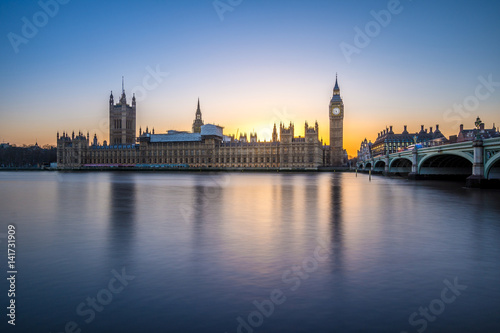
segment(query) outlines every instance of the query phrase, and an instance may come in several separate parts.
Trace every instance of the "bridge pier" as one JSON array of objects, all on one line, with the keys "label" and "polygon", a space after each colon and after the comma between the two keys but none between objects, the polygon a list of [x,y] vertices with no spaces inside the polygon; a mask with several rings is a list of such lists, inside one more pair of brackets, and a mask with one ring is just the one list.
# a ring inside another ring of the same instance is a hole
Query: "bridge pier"
[{"label": "bridge pier", "polygon": [[419,175],[418,174],[418,150],[416,147],[412,152],[412,162],[411,173],[408,174],[408,179],[413,180],[420,179]]},{"label": "bridge pier", "polygon": [[385,160],[384,173],[383,171],[384,176],[390,175],[389,174],[389,154],[386,154],[385,159]]},{"label": "bridge pier", "polygon": [[473,154],[474,152],[472,175],[466,179],[466,187],[473,188],[479,188],[487,186],[488,180],[484,178],[484,154],[483,156],[484,148],[484,144],[482,139],[477,139],[473,141]]}]

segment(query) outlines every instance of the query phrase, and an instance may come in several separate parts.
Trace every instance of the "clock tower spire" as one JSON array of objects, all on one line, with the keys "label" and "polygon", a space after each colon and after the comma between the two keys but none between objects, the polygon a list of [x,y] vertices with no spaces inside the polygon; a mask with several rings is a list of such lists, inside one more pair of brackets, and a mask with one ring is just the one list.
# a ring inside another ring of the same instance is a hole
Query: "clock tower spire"
[{"label": "clock tower spire", "polygon": [[333,95],[330,101],[329,108],[330,132],[330,154],[331,158],[330,163],[333,166],[342,166],[344,163],[343,134],[344,105],[340,94],[340,89],[338,83],[338,78],[336,74],[336,79],[333,91]]},{"label": "clock tower spire", "polygon": [[338,76],[336,73],[336,78],[335,85],[333,90],[333,94],[335,95],[339,95],[340,93],[340,89],[338,85]]}]

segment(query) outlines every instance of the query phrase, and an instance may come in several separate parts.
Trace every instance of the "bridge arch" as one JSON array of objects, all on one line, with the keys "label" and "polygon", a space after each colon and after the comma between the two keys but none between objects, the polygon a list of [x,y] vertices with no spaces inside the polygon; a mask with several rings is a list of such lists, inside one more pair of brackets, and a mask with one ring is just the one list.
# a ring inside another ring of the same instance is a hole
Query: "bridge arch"
[{"label": "bridge arch", "polygon": [[412,162],[412,161],[410,158],[406,157],[395,157],[397,158],[393,158],[389,163],[389,168],[391,168],[397,164],[407,164],[404,162],[408,161],[411,168]]},{"label": "bridge arch", "polygon": [[372,162],[370,161],[365,164],[365,169],[371,169],[372,165]]},{"label": "bridge arch", "polygon": [[411,172],[412,168],[412,162],[410,158],[404,157],[397,157],[390,161],[389,166],[389,171],[391,174],[402,175],[408,174]]},{"label": "bridge arch", "polygon": [[423,175],[457,175],[466,176],[472,174],[473,161],[473,157],[468,154],[461,152],[447,152],[443,153],[436,153],[427,155],[422,158],[418,165],[418,174]]},{"label": "bridge arch", "polygon": [[433,158],[436,156],[454,155],[457,156],[461,157],[467,160],[472,164],[474,163],[473,158],[474,157],[469,154],[461,152],[444,152],[440,153],[435,153],[427,155],[426,155],[422,158],[418,164],[418,169],[420,172],[421,167],[428,159]]},{"label": "bridge arch", "polygon": [[497,152],[496,154],[489,159],[485,165],[485,178],[490,179],[499,179],[500,177],[500,152]]},{"label": "bridge arch", "polygon": [[383,160],[377,160],[379,161],[375,161],[374,164],[373,170],[377,172],[384,172],[385,170],[385,161]]}]

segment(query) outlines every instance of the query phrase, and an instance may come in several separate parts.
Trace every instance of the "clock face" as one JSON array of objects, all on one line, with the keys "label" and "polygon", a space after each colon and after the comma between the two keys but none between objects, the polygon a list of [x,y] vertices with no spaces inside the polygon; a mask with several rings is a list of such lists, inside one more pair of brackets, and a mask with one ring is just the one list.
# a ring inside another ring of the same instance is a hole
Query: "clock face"
[{"label": "clock face", "polygon": [[333,113],[334,115],[338,115],[340,113],[340,109],[337,107],[333,109]]}]

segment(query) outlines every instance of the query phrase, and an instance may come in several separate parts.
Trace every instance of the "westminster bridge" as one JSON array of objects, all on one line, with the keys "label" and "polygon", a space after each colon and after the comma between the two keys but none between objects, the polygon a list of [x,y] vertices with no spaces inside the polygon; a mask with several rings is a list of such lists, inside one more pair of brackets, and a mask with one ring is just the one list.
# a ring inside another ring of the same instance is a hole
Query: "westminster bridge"
[{"label": "westminster bridge", "polygon": [[491,185],[496,187],[500,182],[500,137],[488,139],[463,142],[452,144],[421,148],[384,155],[380,155],[364,161],[358,161],[357,170],[388,175],[407,175],[412,179],[459,177],[467,178],[467,187],[487,187]]}]

